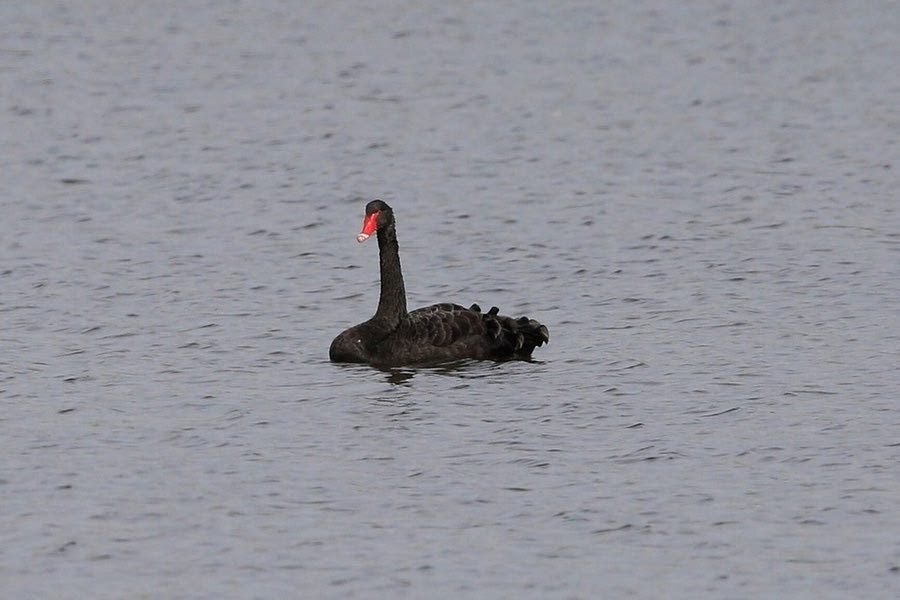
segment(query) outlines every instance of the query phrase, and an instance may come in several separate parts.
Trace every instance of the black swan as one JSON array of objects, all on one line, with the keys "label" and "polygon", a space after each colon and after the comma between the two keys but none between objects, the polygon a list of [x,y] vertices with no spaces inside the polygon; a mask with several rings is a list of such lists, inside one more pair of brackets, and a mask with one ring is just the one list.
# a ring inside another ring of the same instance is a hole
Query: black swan
[{"label": "black swan", "polygon": [[380,299],[375,315],[367,321],[346,330],[336,337],[330,346],[329,355],[332,362],[349,362],[391,366],[432,363],[462,359],[490,359],[495,360],[528,359],[535,348],[549,341],[548,327],[526,317],[515,319],[500,315],[496,306],[483,314],[476,303],[468,309],[456,304],[442,303],[407,312],[406,295],[401,269],[394,217],[391,207],[381,200],[373,200],[366,205],[363,229],[356,239],[361,243],[377,231],[380,259]]}]

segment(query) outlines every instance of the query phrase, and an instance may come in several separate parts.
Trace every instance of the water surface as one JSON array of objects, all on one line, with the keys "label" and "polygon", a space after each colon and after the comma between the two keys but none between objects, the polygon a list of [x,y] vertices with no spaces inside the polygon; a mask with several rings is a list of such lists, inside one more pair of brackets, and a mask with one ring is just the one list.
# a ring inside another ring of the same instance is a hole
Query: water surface
[{"label": "water surface", "polygon": [[[263,2],[183,6],[179,3],[30,3],[0,7],[0,142],[3,146],[0,413],[0,572],[10,597],[381,597],[894,598],[900,588],[900,487],[898,178],[900,13],[892,3],[673,4],[662,2],[587,4],[295,3]],[[461,363],[440,368],[383,370],[327,363],[328,344],[339,331],[370,316],[377,300],[377,248],[355,243],[366,200],[382,196],[395,208],[410,307],[451,300],[531,316],[549,325],[552,341],[529,363]]]}]

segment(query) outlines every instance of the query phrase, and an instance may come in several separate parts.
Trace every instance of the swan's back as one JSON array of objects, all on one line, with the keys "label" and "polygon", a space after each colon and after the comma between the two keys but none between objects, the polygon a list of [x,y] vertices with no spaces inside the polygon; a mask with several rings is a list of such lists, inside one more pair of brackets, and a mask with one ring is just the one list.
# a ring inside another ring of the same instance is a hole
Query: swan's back
[{"label": "swan's back", "polygon": [[396,329],[380,341],[373,350],[375,355],[388,364],[403,364],[428,363],[464,359],[484,359],[501,360],[529,358],[535,348],[549,341],[548,329],[536,321],[525,318],[515,319],[500,315],[496,307],[483,314],[477,304],[467,309],[457,304],[441,303],[411,311]]}]

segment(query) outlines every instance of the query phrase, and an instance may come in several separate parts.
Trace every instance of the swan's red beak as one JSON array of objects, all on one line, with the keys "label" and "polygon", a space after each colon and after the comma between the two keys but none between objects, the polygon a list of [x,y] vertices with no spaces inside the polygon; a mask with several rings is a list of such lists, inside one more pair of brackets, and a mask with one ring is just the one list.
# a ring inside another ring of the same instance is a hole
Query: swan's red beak
[{"label": "swan's red beak", "polygon": [[357,241],[361,243],[367,240],[377,229],[377,218],[379,213],[375,212],[365,217],[361,233],[358,234]]}]

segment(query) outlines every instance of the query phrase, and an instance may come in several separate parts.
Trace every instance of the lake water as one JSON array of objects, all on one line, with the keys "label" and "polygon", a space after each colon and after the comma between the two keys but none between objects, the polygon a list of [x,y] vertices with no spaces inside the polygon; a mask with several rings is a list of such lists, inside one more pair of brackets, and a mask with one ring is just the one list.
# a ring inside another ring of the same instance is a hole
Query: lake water
[{"label": "lake water", "polygon": [[[895,598],[900,592],[900,247],[900,9],[895,2],[496,2],[263,2],[27,2],[0,5],[0,130],[2,181],[0,296],[0,581],[8,598]],[[338,332],[371,316],[378,299],[377,247],[355,243],[366,201],[379,196],[395,207],[410,308],[447,300],[537,318],[552,336],[531,363],[465,363],[442,368],[381,370],[328,363],[328,344]]]}]

